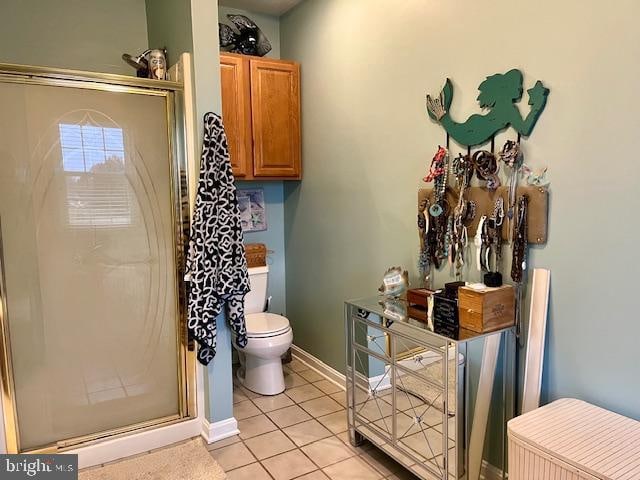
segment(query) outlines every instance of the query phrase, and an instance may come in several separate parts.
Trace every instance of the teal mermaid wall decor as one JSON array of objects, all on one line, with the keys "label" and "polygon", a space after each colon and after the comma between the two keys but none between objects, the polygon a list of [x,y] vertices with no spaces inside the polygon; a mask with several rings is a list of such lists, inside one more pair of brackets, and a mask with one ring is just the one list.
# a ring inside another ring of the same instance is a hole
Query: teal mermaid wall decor
[{"label": "teal mermaid wall decor", "polygon": [[469,147],[483,144],[489,141],[494,135],[510,126],[523,136],[529,136],[546,105],[549,89],[544,86],[541,81],[537,81],[533,87],[527,90],[530,109],[528,114],[523,119],[517,104],[521,100],[523,92],[523,77],[521,72],[515,68],[503,74],[497,74],[489,76],[480,85],[478,89],[480,93],[477,98],[480,107],[489,110],[486,114],[474,114],[461,124],[452,119],[449,112],[453,97],[453,86],[450,79],[447,79],[444,88],[438,97],[434,98],[428,95],[426,101],[428,114],[435,121],[441,124],[450,137],[460,144]]}]

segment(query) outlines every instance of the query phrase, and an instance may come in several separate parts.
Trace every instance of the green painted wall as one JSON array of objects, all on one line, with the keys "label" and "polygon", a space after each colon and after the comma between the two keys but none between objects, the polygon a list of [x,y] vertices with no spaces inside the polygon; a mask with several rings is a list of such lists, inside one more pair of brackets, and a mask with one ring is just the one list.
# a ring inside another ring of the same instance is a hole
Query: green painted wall
[{"label": "green painted wall", "polygon": [[144,0],[3,0],[0,4],[0,62],[26,64],[131,75],[135,75],[135,71],[120,59],[123,52],[136,54],[147,48],[147,32]]},{"label": "green painted wall", "polygon": [[445,140],[442,130],[426,117],[425,93],[438,93],[447,75],[455,81],[454,117],[464,118],[477,110],[477,86],[486,75],[516,67],[524,71],[527,88],[540,78],[552,89],[547,107],[525,148],[528,162],[537,167],[549,164],[552,193],[547,246],[531,250],[531,266],[552,269],[552,289],[544,386],[545,399],[576,396],[640,419],[640,384],[637,380],[636,352],[640,329],[637,317],[635,274],[640,264],[636,241],[639,228],[626,222],[640,207],[637,184],[640,168],[633,152],[637,151],[636,117],[640,107],[640,97],[634,93],[640,68],[640,33],[635,24],[640,5],[630,0],[618,1],[615,6],[591,1],[587,9],[580,0],[525,2],[463,0],[459,2],[411,0],[390,4],[381,0],[307,0],[281,18],[281,55],[302,63],[302,107],[304,180],[299,184],[285,184],[285,230],[287,273],[287,313],[294,327],[295,343],[341,371],[344,365],[343,300],[374,294],[386,267],[400,263],[414,272],[417,259],[416,192],[437,145]]},{"label": "green painted wall", "polygon": [[272,50],[265,56],[272,58],[280,58],[280,18],[269,15],[252,12],[220,5],[218,9],[219,21],[227,24],[231,26],[232,25],[226,16],[228,14],[239,14],[247,16],[254,21],[269,40],[272,46]]},{"label": "green painted wall", "polygon": [[145,0],[148,35],[148,43],[152,49],[166,47],[169,66],[175,64],[181,53],[193,51],[193,38],[191,26],[191,8],[189,0]]}]

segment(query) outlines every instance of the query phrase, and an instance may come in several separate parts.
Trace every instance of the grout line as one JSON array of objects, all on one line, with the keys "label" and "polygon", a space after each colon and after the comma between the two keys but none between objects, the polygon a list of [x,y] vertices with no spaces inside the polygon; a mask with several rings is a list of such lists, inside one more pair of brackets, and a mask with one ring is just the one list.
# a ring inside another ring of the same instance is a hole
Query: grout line
[{"label": "grout line", "polygon": [[[292,449],[281,452],[262,459],[255,459],[269,474],[272,479],[273,477],[268,471],[266,467],[262,462],[280,455],[291,452],[295,450],[299,450],[313,465],[317,467],[317,470],[303,474],[294,478],[298,478],[300,477],[319,470],[324,472],[323,469],[329,467],[346,460],[356,457],[362,457],[368,452],[361,447],[353,447],[344,443],[344,442],[338,435],[340,434],[334,434],[333,431],[331,436],[316,440],[302,447],[298,446],[288,434],[281,428],[276,425],[277,429],[276,431],[280,431],[295,447]],[[328,438],[334,438],[347,448],[351,450],[355,454],[347,458],[339,460],[321,467],[308,456],[302,449],[302,448],[307,446],[327,439]],[[383,477],[384,477],[384,473],[373,465],[362,458],[363,461],[369,466]],[[244,445],[252,454],[255,458],[255,454],[251,450],[247,444],[246,446],[245,440],[241,438],[240,442],[241,441]],[[295,423],[283,428],[288,428],[291,426],[298,425],[305,422],[310,420],[304,420],[304,421]],[[319,417],[311,416],[313,420],[319,421],[317,420],[323,417],[328,415],[323,415]],[[261,435],[264,435],[269,433],[273,433],[273,431],[262,434]],[[331,415],[338,412],[327,414]],[[257,438],[259,435],[251,438]]]},{"label": "grout line", "polygon": [[[365,455],[369,452],[362,447],[354,447],[346,443],[338,436],[344,432],[335,433],[328,429],[319,419],[341,412],[347,413],[347,408],[330,396],[337,394],[342,393],[346,390],[330,393],[326,393],[313,384],[326,380],[335,383],[320,372],[299,359],[297,360],[321,375],[324,379],[313,382],[308,381],[297,372],[288,368],[289,373],[295,374],[304,380],[303,384],[285,388],[284,394],[294,403],[290,405],[264,413],[253,400],[262,397],[247,398],[262,413],[243,419],[244,420],[254,418],[259,415],[263,415],[276,426],[276,430],[255,436],[245,440],[250,440],[275,431],[280,431],[294,446],[294,448],[262,459],[257,461],[268,474],[270,478],[275,480],[263,462],[277,456],[292,452],[297,450],[315,466],[316,470],[291,478],[294,480],[317,471],[324,473],[324,469],[349,459],[360,457],[364,463],[379,474],[381,478],[385,479],[395,475],[395,471],[387,475],[383,471],[367,461]],[[340,460],[321,467],[308,456],[302,449],[303,448],[313,444],[330,438],[334,438],[342,445],[349,449],[353,455],[345,459]],[[315,420],[331,433],[331,436],[316,440],[301,447],[283,430],[311,420]],[[297,406],[311,418],[290,424],[285,427],[281,427],[269,417],[269,414],[291,407],[291,406]],[[307,411],[301,404],[306,402],[321,399],[325,397],[340,405],[340,410],[319,416],[316,416]],[[305,400],[299,402],[290,397],[286,393],[287,391],[307,385],[312,385],[323,393],[321,396]],[[240,439],[244,446],[253,454],[251,450],[246,444],[244,439]],[[234,388],[245,388],[243,387],[234,385]],[[393,459],[384,452],[381,452],[389,458]]]}]

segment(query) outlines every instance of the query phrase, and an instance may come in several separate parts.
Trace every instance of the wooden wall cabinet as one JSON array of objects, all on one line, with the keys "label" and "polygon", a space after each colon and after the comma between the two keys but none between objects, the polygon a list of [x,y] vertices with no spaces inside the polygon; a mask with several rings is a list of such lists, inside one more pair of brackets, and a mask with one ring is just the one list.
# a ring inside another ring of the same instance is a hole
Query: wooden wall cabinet
[{"label": "wooden wall cabinet", "polygon": [[300,104],[300,66],[294,62],[223,53],[220,55],[223,119],[229,145],[234,176],[241,180],[270,179],[301,179]]}]

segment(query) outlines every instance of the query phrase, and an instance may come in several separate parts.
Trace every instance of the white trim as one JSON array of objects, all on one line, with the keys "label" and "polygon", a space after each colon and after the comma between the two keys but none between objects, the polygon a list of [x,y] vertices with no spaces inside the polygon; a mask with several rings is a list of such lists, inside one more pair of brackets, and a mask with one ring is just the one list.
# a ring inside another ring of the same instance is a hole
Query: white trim
[{"label": "white trim", "polygon": [[346,390],[346,379],[344,374],[339,372],[323,362],[316,357],[295,345],[291,345],[292,352],[292,356],[320,374],[328,380]]},{"label": "white trim", "polygon": [[356,372],[356,383],[359,388],[364,390],[365,389],[370,393],[375,389],[377,392],[391,388],[391,382],[390,377],[386,374],[379,375],[372,377],[367,377],[363,374],[359,372]]},{"label": "white trim", "polygon": [[540,397],[542,381],[545,348],[546,328],[548,315],[550,284],[550,270],[536,268],[533,272],[530,309],[525,361],[525,366],[523,382],[521,415],[540,407]]},{"label": "white trim", "polygon": [[183,440],[194,437],[200,434],[201,421],[196,418],[172,425],[108,440],[69,451],[63,453],[78,454],[79,468],[84,468],[109,462],[170,445]]},{"label": "white trim", "polygon": [[237,420],[233,417],[220,421],[211,423],[207,420],[203,418],[201,435],[208,444],[236,435],[240,433]]}]

